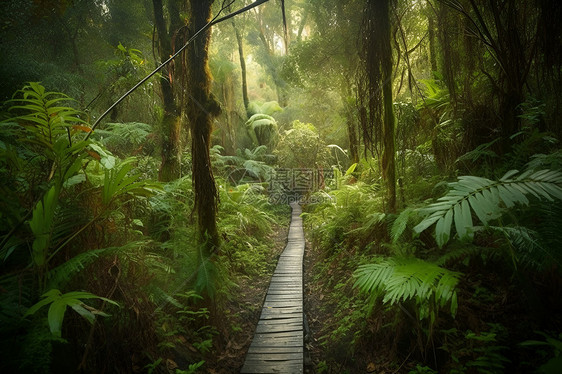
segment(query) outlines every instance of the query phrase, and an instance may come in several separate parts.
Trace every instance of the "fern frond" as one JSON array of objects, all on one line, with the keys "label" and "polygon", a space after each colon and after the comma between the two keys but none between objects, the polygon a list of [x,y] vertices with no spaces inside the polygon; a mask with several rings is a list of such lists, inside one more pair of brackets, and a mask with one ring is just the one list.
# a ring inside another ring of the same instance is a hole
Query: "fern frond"
[{"label": "fern frond", "polygon": [[488,226],[489,229],[506,237],[514,251],[513,256],[513,261],[536,270],[543,270],[548,266],[556,265],[561,266],[561,257],[558,253],[558,248],[552,250],[547,246],[543,245],[542,238],[538,232],[522,226]]},{"label": "fern frond", "polygon": [[[450,302],[450,311],[453,316],[456,312],[457,306],[457,295],[455,289],[461,274],[441,267],[433,263],[414,258],[385,258],[373,263],[360,266],[354,273],[356,280],[354,284],[360,291],[377,296],[383,294],[383,302],[392,304],[413,299],[419,304],[433,302],[436,306],[443,307]],[[423,318],[421,312],[418,317]]]},{"label": "fern frond", "polygon": [[48,283],[47,288],[61,288],[77,274],[87,266],[92,263],[101,256],[113,252],[121,247],[110,247],[95,250],[91,250],[81,253],[66,261],[64,263],[49,271],[48,276]]},{"label": "fern frond", "polygon": [[443,266],[454,261],[459,261],[466,258],[471,258],[484,255],[490,255],[490,251],[484,251],[482,247],[479,247],[462,243],[457,246],[457,248],[448,248],[447,252],[434,261],[435,264],[439,266]]},{"label": "fern frond", "polygon": [[450,183],[451,190],[437,202],[420,210],[428,216],[415,227],[414,231],[418,234],[435,224],[435,236],[438,246],[441,247],[449,241],[453,222],[457,233],[461,240],[472,239],[473,229],[472,212],[486,227],[490,221],[500,217],[504,213],[505,208],[509,209],[518,204],[529,205],[529,200],[527,196],[531,195],[540,200],[545,199],[549,201],[556,199],[562,200],[562,173],[554,170],[529,170],[514,178],[518,172],[517,170],[510,170],[498,181],[494,181],[484,178],[473,176],[460,176],[457,182]]},{"label": "fern frond", "polygon": [[403,210],[394,221],[391,227],[391,237],[392,243],[397,243],[399,239],[402,235],[406,229],[409,220],[411,216],[416,214],[418,212],[413,209],[408,208]]},{"label": "fern frond", "polygon": [[15,103],[8,110],[22,113],[8,120],[17,122],[28,130],[30,137],[22,140],[41,145],[48,151],[47,156],[54,157],[52,152],[56,142],[60,139],[66,139],[71,133],[92,131],[85,120],[81,117],[85,117],[83,113],[69,106],[62,106],[58,103],[73,101],[70,97],[58,92],[46,92],[45,87],[36,82],[31,82],[22,89],[17,92],[21,94],[21,98],[9,100],[10,103]]}]

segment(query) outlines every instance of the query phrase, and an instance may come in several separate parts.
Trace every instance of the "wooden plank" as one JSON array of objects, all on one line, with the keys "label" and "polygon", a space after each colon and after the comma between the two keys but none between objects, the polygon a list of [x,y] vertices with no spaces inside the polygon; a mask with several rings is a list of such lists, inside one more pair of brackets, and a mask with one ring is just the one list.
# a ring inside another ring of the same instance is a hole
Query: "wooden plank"
[{"label": "wooden plank", "polygon": [[303,320],[302,316],[298,317],[295,317],[283,318],[268,320],[261,320],[258,322],[258,326],[261,325],[271,325],[289,323],[289,324],[294,323],[298,323],[302,324]]},{"label": "wooden plank", "polygon": [[288,347],[263,347],[256,345],[254,346],[250,346],[248,350],[249,355],[250,354],[259,353],[274,353],[272,354],[279,353],[303,353],[304,351],[304,347],[302,346]]},{"label": "wooden plank", "polygon": [[302,293],[286,293],[284,294],[270,294],[266,295],[266,297],[265,301],[281,301],[294,300],[298,300],[302,303],[303,297]]},{"label": "wooden plank", "polygon": [[287,300],[285,301],[265,301],[263,305],[263,307],[272,308],[278,308],[297,307],[302,306],[302,300]]},{"label": "wooden plank", "polygon": [[253,343],[254,344],[265,347],[277,347],[298,346],[303,346],[303,339],[296,337],[283,337],[279,338],[269,337],[267,338],[254,338]]},{"label": "wooden plank", "polygon": [[270,284],[270,288],[279,289],[293,290],[295,292],[300,292],[302,289],[302,282],[292,282],[288,281],[276,280],[277,281],[272,281]]},{"label": "wooden plank", "polygon": [[267,362],[276,361],[295,361],[299,360],[302,355],[302,351],[301,353],[297,352],[289,353],[274,353],[269,352],[265,353],[252,353],[250,357],[248,357],[247,363],[251,363],[253,361],[263,361]]},{"label": "wooden plank", "polygon": [[270,287],[267,294],[273,295],[271,294],[302,294],[303,289],[302,286],[298,286],[287,288],[289,287],[284,287],[280,285],[272,285],[274,286],[270,286]]},{"label": "wooden plank", "polygon": [[265,333],[286,332],[290,332],[302,330],[303,329],[303,325],[302,323],[298,323],[296,324],[289,324],[267,325],[262,325],[258,324],[256,328],[256,333],[262,334]]},{"label": "wooden plank", "polygon": [[256,338],[273,338],[294,337],[298,337],[302,338],[304,334],[302,330],[301,331],[291,332],[285,332],[265,333],[257,333],[253,336]]},{"label": "wooden plank", "polygon": [[283,364],[260,362],[255,362],[244,366],[241,371],[242,374],[252,374],[256,373],[265,374],[275,373],[296,374],[303,373],[303,366],[301,363],[297,364]]},{"label": "wooden plank", "polygon": [[301,303],[302,303],[303,299],[302,293],[298,293],[300,294],[295,294],[267,295],[265,301],[265,303],[270,302],[284,302],[295,301]]},{"label": "wooden plank", "polygon": [[265,320],[271,320],[285,318],[297,318],[301,316],[302,316],[302,311],[300,312],[286,313],[282,314],[262,313],[260,317],[260,319]]}]

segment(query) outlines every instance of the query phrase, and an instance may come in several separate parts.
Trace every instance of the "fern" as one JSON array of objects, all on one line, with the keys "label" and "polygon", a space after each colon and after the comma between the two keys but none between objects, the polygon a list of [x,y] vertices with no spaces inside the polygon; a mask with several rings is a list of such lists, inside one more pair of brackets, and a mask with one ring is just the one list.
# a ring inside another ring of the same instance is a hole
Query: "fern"
[{"label": "fern", "polygon": [[474,229],[472,212],[486,227],[489,222],[500,217],[506,209],[512,208],[517,204],[528,205],[530,200],[526,197],[531,195],[538,199],[552,201],[556,198],[562,200],[562,172],[550,170],[529,170],[512,179],[519,171],[511,170],[504,175],[499,181],[494,181],[484,178],[473,176],[461,176],[458,181],[450,184],[451,190],[437,202],[420,211],[428,216],[415,227],[414,231],[418,234],[424,231],[435,223],[435,236],[437,244],[440,248],[450,240],[453,221],[460,240],[472,239]]},{"label": "fern", "polygon": [[[443,307],[449,303],[451,315],[455,315],[457,308],[457,297],[456,288],[460,274],[441,267],[433,263],[414,258],[385,258],[373,263],[360,266],[354,273],[356,280],[354,284],[359,290],[373,296],[384,295],[382,302],[393,304],[411,299],[415,300],[418,305],[430,304],[429,314],[433,313],[437,307]],[[418,315],[420,320],[428,316],[422,308],[418,308]]]},{"label": "fern", "polygon": [[408,222],[410,218],[415,212],[415,210],[409,208],[402,211],[399,215],[394,221],[391,228],[391,235],[392,243],[397,243],[399,239],[402,235],[406,229]]},{"label": "fern", "polygon": [[147,139],[152,132],[152,126],[148,124],[136,122],[130,122],[128,123],[108,123],[104,125],[104,129],[95,131],[96,138],[99,138],[104,145],[123,154],[127,152],[134,151],[133,147],[141,147],[147,140]]},{"label": "fern", "polygon": [[25,113],[8,120],[11,121],[16,121],[29,130],[32,137],[25,139],[29,142],[38,144],[47,149],[53,150],[55,143],[60,140],[69,138],[72,133],[81,132],[90,132],[91,130],[82,118],[83,114],[79,111],[73,108],[66,106],[61,106],[59,102],[72,101],[69,97],[61,93],[53,92],[47,92],[43,86],[36,82],[31,82],[20,91],[22,98],[9,100],[10,103],[18,103],[21,105],[13,105],[8,109],[11,111],[22,111]]},{"label": "fern", "polygon": [[252,141],[255,146],[265,145],[269,147],[273,146],[277,140],[279,135],[278,126],[276,120],[268,114],[255,114],[249,118],[245,125],[249,135]]},{"label": "fern", "polygon": [[47,277],[47,287],[48,289],[61,287],[69,281],[87,266],[96,260],[100,256],[119,249],[119,247],[111,247],[94,250],[91,250],[81,253],[66,261],[60,265],[50,270]]}]

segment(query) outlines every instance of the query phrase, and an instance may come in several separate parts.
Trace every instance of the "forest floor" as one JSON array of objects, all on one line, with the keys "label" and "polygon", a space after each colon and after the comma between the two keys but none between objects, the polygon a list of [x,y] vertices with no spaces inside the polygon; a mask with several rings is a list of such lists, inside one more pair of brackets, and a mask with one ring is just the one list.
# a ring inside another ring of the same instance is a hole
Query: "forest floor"
[{"label": "forest floor", "polygon": [[267,254],[267,269],[262,274],[241,278],[236,288],[234,297],[226,302],[225,311],[225,321],[219,321],[221,326],[219,330],[220,338],[216,339],[219,346],[215,348],[214,352],[221,352],[218,354],[212,353],[205,357],[205,364],[206,372],[210,374],[224,374],[239,373],[244,363],[246,353],[251,343],[255,329],[257,325],[267,290],[278,259],[286,244],[289,226],[276,226],[269,238],[273,249]]},{"label": "forest floor", "polygon": [[332,300],[327,279],[317,279],[315,267],[322,263],[323,259],[319,249],[314,247],[311,242],[307,240],[305,252],[304,265],[304,309],[309,329],[308,336],[305,340],[305,373],[311,374],[318,373],[364,373],[371,372],[370,356],[368,347],[356,348],[353,358],[349,357],[350,347],[328,347],[326,338],[332,331],[333,326],[338,325],[338,316],[334,313],[338,301]]},{"label": "forest floor", "polygon": [[391,347],[371,341],[367,343],[352,346],[350,342],[352,338],[349,333],[344,336],[333,337],[334,331],[344,324],[346,318],[355,312],[352,307],[338,315],[339,301],[333,291],[332,281],[328,278],[337,278],[344,279],[351,276],[351,272],[341,268],[332,261],[329,271],[330,277],[317,277],[321,267],[325,266],[325,259],[320,249],[307,240],[304,261],[304,309],[309,328],[308,336],[305,340],[305,373],[309,374],[324,373],[336,374],[349,373],[375,373],[379,374],[408,372],[404,364],[398,368],[392,360]]}]

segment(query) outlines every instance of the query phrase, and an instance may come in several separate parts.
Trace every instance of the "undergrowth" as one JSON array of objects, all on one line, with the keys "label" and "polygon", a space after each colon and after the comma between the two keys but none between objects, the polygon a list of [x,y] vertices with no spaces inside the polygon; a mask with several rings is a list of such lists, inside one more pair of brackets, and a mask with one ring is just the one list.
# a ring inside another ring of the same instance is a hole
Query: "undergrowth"
[{"label": "undergrowth", "polygon": [[[523,370],[556,362],[557,350],[541,358],[532,356],[531,349],[553,343],[517,344],[532,338],[532,330],[559,332],[562,326],[559,313],[551,314],[560,307],[556,285],[560,283],[560,239],[555,230],[561,225],[562,187],[559,152],[531,156],[526,164],[519,162],[522,171],[515,170],[487,178],[473,175],[460,177],[453,183],[436,183],[434,188],[404,189],[403,210],[397,215],[383,213],[383,200],[376,184],[348,179],[339,189],[320,191],[323,202],[306,206],[305,222],[313,245],[321,260],[314,268],[314,294],[309,297],[321,301],[325,327],[319,332],[321,344],[329,353],[316,365],[323,372],[365,369],[355,366],[359,362],[372,362],[373,366],[396,372],[456,372],[500,373],[510,370]],[[522,144],[512,152],[522,155],[527,148]],[[426,177],[420,174],[413,183],[428,183]],[[545,323],[547,314],[553,318],[551,323]]]}]

